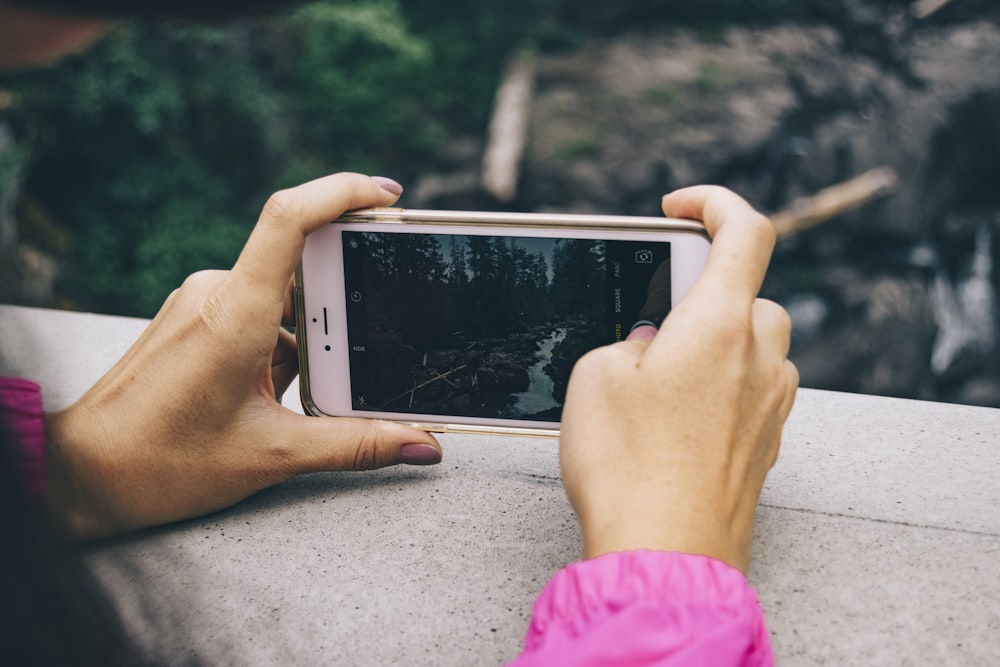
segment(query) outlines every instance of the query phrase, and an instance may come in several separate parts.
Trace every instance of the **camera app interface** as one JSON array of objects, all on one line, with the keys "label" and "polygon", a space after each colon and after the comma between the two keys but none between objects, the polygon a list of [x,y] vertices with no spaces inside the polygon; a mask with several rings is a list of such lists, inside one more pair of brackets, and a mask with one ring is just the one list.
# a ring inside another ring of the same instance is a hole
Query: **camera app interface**
[{"label": "camera app interface", "polygon": [[357,232],[343,232],[351,385],[354,410],[559,422],[572,364],[590,349],[624,339],[638,321],[659,324],[670,309],[670,243],[664,242]]}]

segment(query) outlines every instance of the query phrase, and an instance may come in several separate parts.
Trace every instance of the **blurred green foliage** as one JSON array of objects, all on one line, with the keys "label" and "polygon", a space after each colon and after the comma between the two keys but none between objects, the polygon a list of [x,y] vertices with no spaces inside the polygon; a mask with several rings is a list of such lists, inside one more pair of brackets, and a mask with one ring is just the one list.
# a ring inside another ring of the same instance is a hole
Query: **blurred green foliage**
[{"label": "blurred green foliage", "polygon": [[334,171],[348,170],[389,175],[406,183],[436,164],[449,137],[483,135],[501,67],[508,56],[528,41],[548,48],[566,46],[606,26],[598,20],[610,11],[617,20],[648,22],[649,12],[700,22],[753,12],[778,14],[795,6],[787,0],[707,0],[694,9],[680,2],[571,3],[566,0],[469,0],[459,3],[424,0],[351,0],[316,2],[268,19],[234,22],[218,28],[145,22],[123,24],[85,53],[51,68],[0,76],[0,91],[10,93],[17,102],[0,111],[0,121],[14,130],[18,154],[7,152],[6,159],[25,157],[19,219],[33,229],[21,235],[61,259],[63,305],[96,311],[149,316],[189,272],[231,266],[266,197],[275,190]]},{"label": "blurred green foliage", "polygon": [[427,152],[442,133],[433,109],[421,104],[418,86],[432,70],[432,53],[426,40],[411,34],[394,0],[362,2],[307,5],[281,18],[216,28],[137,23],[121,25],[86,53],[52,68],[8,77],[0,85],[17,93],[17,107],[5,115],[31,153],[22,201],[43,209],[55,226],[69,230],[73,242],[64,262],[60,292],[74,307],[151,316],[168,293],[192,270],[229,267],[235,258],[269,192],[332,171],[351,170],[398,174],[397,164],[407,156]]}]

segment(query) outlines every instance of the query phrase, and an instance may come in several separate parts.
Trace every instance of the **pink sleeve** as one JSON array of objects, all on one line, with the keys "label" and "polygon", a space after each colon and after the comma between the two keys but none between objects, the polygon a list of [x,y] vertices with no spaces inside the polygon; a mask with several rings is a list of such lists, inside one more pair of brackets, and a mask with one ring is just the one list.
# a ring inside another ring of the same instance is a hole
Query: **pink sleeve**
[{"label": "pink sleeve", "polygon": [[0,424],[13,440],[11,444],[18,449],[12,454],[28,491],[34,497],[44,497],[46,482],[45,443],[41,390],[37,384],[28,380],[4,377],[0,377]]},{"label": "pink sleeve", "polygon": [[745,666],[772,666],[773,655],[762,611],[755,593],[742,573],[715,558],[670,552],[638,551],[608,554],[593,560],[577,562],[557,573],[538,597],[522,654],[509,667],[528,667],[537,665],[668,666],[680,665]]}]

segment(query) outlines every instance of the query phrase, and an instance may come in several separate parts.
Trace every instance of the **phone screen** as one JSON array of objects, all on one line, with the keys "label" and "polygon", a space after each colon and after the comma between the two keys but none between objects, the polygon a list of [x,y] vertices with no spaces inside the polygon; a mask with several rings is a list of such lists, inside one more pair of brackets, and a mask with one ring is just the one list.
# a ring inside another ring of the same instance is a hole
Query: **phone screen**
[{"label": "phone screen", "polygon": [[637,322],[648,321],[658,325],[671,309],[670,242],[342,231],[350,381],[353,409],[362,411],[530,420],[559,422],[572,366],[587,350],[624,339]]}]

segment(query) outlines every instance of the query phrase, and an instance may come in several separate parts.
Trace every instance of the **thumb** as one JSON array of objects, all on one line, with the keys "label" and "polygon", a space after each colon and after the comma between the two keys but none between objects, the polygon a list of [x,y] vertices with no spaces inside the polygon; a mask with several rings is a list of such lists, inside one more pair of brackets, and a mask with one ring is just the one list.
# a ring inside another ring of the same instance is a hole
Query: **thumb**
[{"label": "thumb", "polygon": [[295,428],[285,428],[280,438],[285,444],[281,447],[287,452],[293,452],[294,466],[298,474],[311,472],[376,469],[398,464],[431,465],[439,463],[442,459],[441,445],[428,432],[393,422],[355,418],[329,418],[305,417],[290,412]]}]

